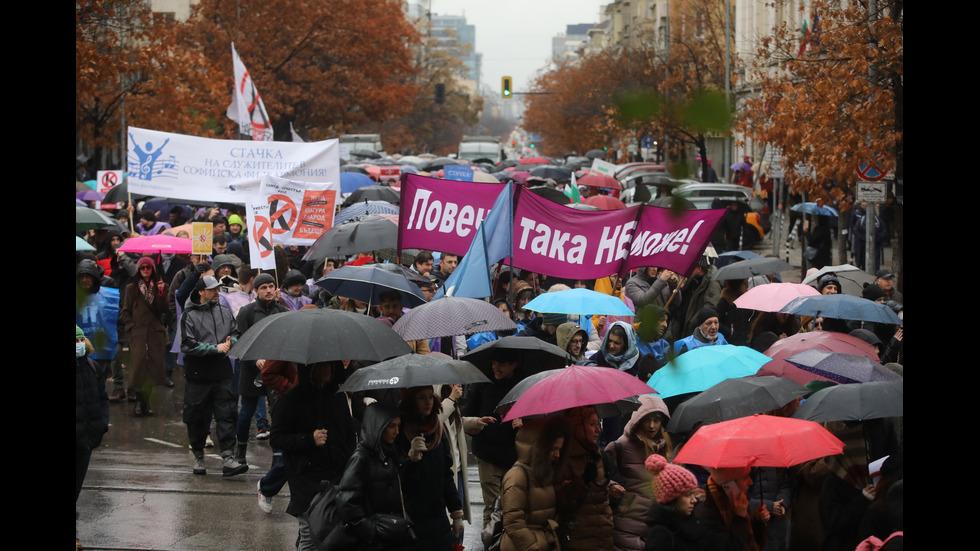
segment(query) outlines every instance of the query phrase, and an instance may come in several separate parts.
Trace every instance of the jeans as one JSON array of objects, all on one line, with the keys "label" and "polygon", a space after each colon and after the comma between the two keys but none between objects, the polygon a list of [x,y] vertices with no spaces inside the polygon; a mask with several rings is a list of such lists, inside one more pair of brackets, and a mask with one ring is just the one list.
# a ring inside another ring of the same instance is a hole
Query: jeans
[{"label": "jeans", "polygon": [[241,408],[239,409],[237,421],[237,436],[238,442],[247,443],[249,439],[249,432],[251,425],[251,419],[254,414],[257,428],[268,428],[264,396],[241,396]]},{"label": "jeans", "polygon": [[273,450],[273,463],[266,475],[259,481],[259,489],[264,496],[268,497],[272,497],[278,494],[287,481],[287,475],[282,456],[281,450]]}]

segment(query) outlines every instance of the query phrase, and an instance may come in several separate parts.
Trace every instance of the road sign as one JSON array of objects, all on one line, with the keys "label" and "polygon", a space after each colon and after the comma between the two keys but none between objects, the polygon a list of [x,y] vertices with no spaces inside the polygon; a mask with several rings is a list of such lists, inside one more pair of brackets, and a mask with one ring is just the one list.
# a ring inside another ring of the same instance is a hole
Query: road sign
[{"label": "road sign", "polygon": [[654,145],[654,139],[650,136],[645,136],[641,141],[641,147],[645,149],[649,149],[653,147]]},{"label": "road sign", "polygon": [[882,153],[878,153],[871,159],[863,159],[858,165],[856,170],[859,176],[864,180],[874,182],[879,181],[886,176],[887,170],[884,166],[887,157]]},{"label": "road sign", "polygon": [[856,198],[860,201],[866,201],[874,203],[883,203],[886,199],[886,183],[857,182],[856,187]]}]

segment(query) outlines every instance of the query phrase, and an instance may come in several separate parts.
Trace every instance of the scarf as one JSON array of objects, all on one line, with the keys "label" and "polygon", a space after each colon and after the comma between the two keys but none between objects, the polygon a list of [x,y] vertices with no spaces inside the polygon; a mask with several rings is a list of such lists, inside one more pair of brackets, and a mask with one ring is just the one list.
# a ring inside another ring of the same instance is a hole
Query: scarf
[{"label": "scarf", "polygon": [[443,423],[438,419],[438,415],[431,415],[427,422],[414,420],[406,420],[403,426],[403,432],[409,441],[420,435],[425,438],[427,451],[431,451],[437,448],[440,444],[443,432]]},{"label": "scarf", "polygon": [[152,278],[148,279],[141,277],[138,282],[138,285],[140,293],[148,304],[152,304],[155,297],[156,286],[153,281]]}]

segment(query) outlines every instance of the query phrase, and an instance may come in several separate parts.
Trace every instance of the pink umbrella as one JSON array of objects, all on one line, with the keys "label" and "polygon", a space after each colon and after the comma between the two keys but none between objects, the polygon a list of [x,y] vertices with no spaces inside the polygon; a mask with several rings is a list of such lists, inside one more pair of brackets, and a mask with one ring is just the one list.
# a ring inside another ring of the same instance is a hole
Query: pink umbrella
[{"label": "pink umbrella", "polygon": [[820,331],[800,333],[778,341],[764,353],[774,360],[762,366],[756,375],[771,375],[789,378],[801,384],[805,384],[814,380],[829,380],[829,379],[801,369],[784,360],[805,350],[816,349],[864,355],[876,362],[880,360],[873,346],[855,337],[841,333]]},{"label": "pink umbrella", "polygon": [[137,237],[128,240],[120,246],[118,250],[125,252],[140,253],[162,253],[189,254],[192,250],[191,239],[174,237],[169,235],[161,234],[156,235]]},{"label": "pink umbrella", "polygon": [[808,285],[793,283],[768,283],[770,284],[759,285],[752,288],[735,300],[735,304],[738,308],[770,312],[778,312],[792,300],[804,296],[815,296],[820,294],[817,290]]},{"label": "pink umbrella", "polygon": [[581,406],[610,403],[626,398],[656,392],[652,388],[627,373],[606,367],[571,365],[534,384],[518,398],[503,421],[507,421],[526,416],[541,415]]},{"label": "pink umbrella", "polygon": [[614,197],[605,195],[596,195],[582,200],[582,203],[594,206],[603,210],[617,210],[626,208],[625,204],[620,200]]},{"label": "pink umbrella", "polygon": [[611,176],[603,174],[596,174],[592,173],[577,179],[576,183],[581,186],[587,186],[600,188],[613,189],[617,190],[622,189],[621,183]]}]

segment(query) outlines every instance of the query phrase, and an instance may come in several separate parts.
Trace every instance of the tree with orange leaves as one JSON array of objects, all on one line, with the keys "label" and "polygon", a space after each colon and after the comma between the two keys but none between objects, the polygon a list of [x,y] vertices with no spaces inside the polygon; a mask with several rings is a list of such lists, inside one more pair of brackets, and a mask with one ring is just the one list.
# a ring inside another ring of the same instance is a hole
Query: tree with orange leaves
[{"label": "tree with orange leaves", "polygon": [[222,70],[199,52],[179,46],[176,39],[176,27],[173,22],[151,12],[148,3],[119,0],[78,0],[76,4],[76,138],[85,151],[93,153],[99,166],[109,166],[110,151],[116,150],[116,163],[124,159],[125,129],[128,125],[210,137],[223,136],[230,125],[220,118],[224,108],[217,99],[226,95]]},{"label": "tree with orange leaves", "polygon": [[[861,0],[843,3],[813,0],[809,19],[814,23],[807,36],[801,38],[799,30],[781,26],[761,41],[754,74],[761,95],[748,101],[740,117],[740,130],[757,141],[781,149],[787,182],[798,192],[807,192],[809,200],[839,200],[843,211],[850,207],[848,194],[858,180],[857,166],[875,158],[882,169],[893,172],[899,180],[903,177],[903,0]],[[795,170],[795,167],[808,167],[813,170]]]},{"label": "tree with orange leaves", "polygon": [[[289,123],[306,130],[312,140],[329,138],[358,129],[360,124],[383,121],[406,112],[411,106],[409,99],[419,91],[411,78],[414,73],[411,46],[419,41],[418,33],[405,18],[400,3],[393,0],[241,0],[237,2],[202,0],[195,8],[191,19],[180,35],[184,43],[202,51],[211,59],[220,59],[230,74],[231,67],[230,43],[234,42],[236,49],[261,93],[277,137],[289,136]],[[231,81],[227,79],[225,107],[230,99]]]}]

